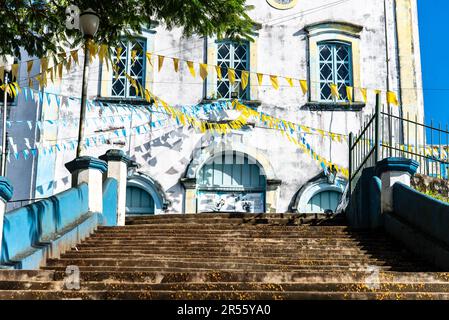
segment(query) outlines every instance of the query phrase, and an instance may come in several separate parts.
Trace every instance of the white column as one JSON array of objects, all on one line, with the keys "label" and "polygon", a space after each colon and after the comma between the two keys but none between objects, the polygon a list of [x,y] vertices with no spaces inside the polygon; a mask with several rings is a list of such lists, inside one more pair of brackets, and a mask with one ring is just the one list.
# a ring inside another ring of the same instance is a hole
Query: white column
[{"label": "white column", "polygon": [[101,160],[107,161],[108,169],[106,175],[109,178],[113,178],[117,180],[117,226],[125,226],[126,204],[126,190],[127,186],[128,166],[135,166],[134,162],[127,156],[125,155],[124,151],[112,149],[107,151],[104,155],[100,156]]},{"label": "white column", "polygon": [[103,175],[107,170],[107,162],[92,157],[84,156],[75,159],[65,165],[72,175],[72,187],[76,187],[84,183],[88,185],[88,211],[91,212],[103,213]]},{"label": "white column", "polygon": [[411,178],[416,172],[419,165],[415,160],[400,158],[387,158],[377,163],[376,168],[376,175],[380,178],[382,183],[381,196],[381,209],[382,213],[394,211],[393,185],[398,182],[410,187]]}]

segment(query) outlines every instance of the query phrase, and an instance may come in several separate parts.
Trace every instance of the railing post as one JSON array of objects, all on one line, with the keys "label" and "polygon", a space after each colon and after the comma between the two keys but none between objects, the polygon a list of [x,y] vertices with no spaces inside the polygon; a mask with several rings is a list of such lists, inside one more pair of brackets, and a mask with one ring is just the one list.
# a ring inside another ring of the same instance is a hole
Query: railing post
[{"label": "railing post", "polygon": [[380,159],[379,157],[381,145],[380,140],[380,124],[381,116],[380,109],[381,101],[381,97],[379,93],[376,94],[375,116],[375,146],[374,155],[375,163],[377,163]]},{"label": "railing post", "polygon": [[348,188],[349,188],[348,192],[349,198],[350,198],[352,190],[352,175],[353,157],[352,153],[353,143],[353,134],[351,131],[349,134],[349,142],[348,140],[349,148],[349,165],[348,172],[349,170]]}]

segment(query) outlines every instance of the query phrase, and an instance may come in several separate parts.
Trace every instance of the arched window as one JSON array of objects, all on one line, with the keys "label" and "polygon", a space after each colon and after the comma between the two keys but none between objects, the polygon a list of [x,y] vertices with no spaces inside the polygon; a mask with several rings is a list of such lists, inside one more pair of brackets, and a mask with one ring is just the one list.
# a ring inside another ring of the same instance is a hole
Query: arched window
[{"label": "arched window", "polygon": [[144,190],[138,187],[128,186],[126,192],[126,214],[134,215],[145,214],[155,214],[155,205],[153,197],[148,193]]},{"label": "arched window", "polygon": [[316,194],[309,200],[307,205],[308,213],[323,213],[327,211],[327,210],[331,210],[335,212],[339,203],[341,199],[342,193],[335,191],[324,191]]},{"label": "arched window", "polygon": [[247,156],[234,152],[230,153],[223,153],[210,159],[199,171],[197,176],[198,186],[198,212],[242,212],[261,213],[265,212],[265,202],[266,178],[263,170],[259,163],[251,159]]}]

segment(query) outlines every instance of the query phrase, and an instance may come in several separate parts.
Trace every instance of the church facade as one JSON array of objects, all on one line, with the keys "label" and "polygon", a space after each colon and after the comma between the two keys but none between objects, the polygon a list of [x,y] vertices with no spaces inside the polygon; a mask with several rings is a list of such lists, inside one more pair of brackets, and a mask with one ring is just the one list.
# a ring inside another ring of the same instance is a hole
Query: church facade
[{"label": "church facade", "polygon": [[[135,42],[123,39],[121,49],[115,50],[114,61],[144,87],[174,107],[205,106],[199,116],[209,121],[230,121],[239,115],[236,110],[215,112],[212,106],[227,100],[238,99],[246,106],[275,117],[312,128],[343,135],[358,131],[373,112],[375,105],[375,90],[381,90],[384,105],[387,91],[396,92],[400,105],[394,110],[421,120],[424,116],[423,94],[416,88],[422,88],[416,0],[248,0],[247,4],[255,7],[248,14],[258,23],[253,41],[196,37],[184,38],[181,30],[168,30],[160,23],[143,30]],[[335,209],[346,186],[346,177],[330,172],[282,134],[255,121],[224,135],[212,131],[202,132],[169,119],[162,113],[151,111],[124,74],[115,75],[111,68],[95,59],[90,66],[88,98],[113,108],[90,108],[85,137],[120,131],[129,134],[111,135],[94,146],[87,147],[83,154],[98,157],[110,149],[121,149],[139,165],[129,172],[127,192],[127,214],[191,213],[214,212],[291,212],[320,213]],[[16,189],[15,199],[43,198],[70,188],[70,175],[63,165],[75,158],[75,150],[62,149],[17,161],[12,157],[8,164],[8,175]],[[12,108],[10,118],[15,119],[61,120],[79,117],[79,105],[56,107],[57,101],[31,101],[19,96],[16,106]],[[26,134],[19,128],[11,128],[10,136],[17,137],[13,143],[19,151],[30,144],[64,140],[76,136],[78,127],[59,121],[57,125],[48,124]],[[348,140],[337,141],[313,132],[300,136],[317,154],[341,167],[348,167]],[[191,76],[186,64],[181,63],[177,71],[171,58],[198,62],[236,70],[236,81],[231,83],[225,73],[221,77],[211,69],[205,78]],[[80,97],[82,68],[74,65],[75,70],[58,83],[46,89],[57,95]],[[277,91],[266,77],[260,82],[255,72],[307,80],[306,94],[296,85],[281,82]],[[166,61],[160,71],[156,60],[150,65],[146,52],[164,56]],[[137,134],[133,129],[142,125],[151,121],[150,131]],[[241,73],[246,70],[251,71],[247,86],[243,90]],[[331,84],[337,84],[338,99],[332,93]],[[354,88],[353,95],[349,97],[346,87]],[[119,118],[117,122],[104,121],[109,117]],[[367,88],[367,97],[362,94],[361,88]],[[26,70],[19,70],[22,77],[26,77]]]}]

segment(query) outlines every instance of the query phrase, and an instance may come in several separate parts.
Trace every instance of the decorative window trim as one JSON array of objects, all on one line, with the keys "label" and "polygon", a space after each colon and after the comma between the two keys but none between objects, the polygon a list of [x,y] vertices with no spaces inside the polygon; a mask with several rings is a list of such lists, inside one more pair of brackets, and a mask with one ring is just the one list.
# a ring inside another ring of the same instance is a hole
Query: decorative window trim
[{"label": "decorative window trim", "polygon": [[[209,70],[209,74],[207,78],[206,86],[205,95],[204,99],[213,101],[217,100],[217,74],[215,68],[211,68],[214,70]],[[207,64],[218,65],[217,61],[218,51],[218,43],[221,42],[214,37],[212,37],[207,39]],[[257,70],[257,52],[258,40],[255,36],[254,41],[247,43],[249,52],[248,55],[249,62],[248,63],[248,70]],[[251,86],[251,83],[257,83],[257,77],[255,73],[250,73],[248,89],[248,100],[244,100],[247,105],[250,101],[257,101],[258,97],[258,86]]]},{"label": "decorative window trim", "polygon": [[[309,87],[308,102],[311,104],[326,106],[322,103],[328,103],[330,102],[320,100],[319,55],[319,44],[325,42],[342,42],[351,46],[352,52],[352,85],[355,89],[361,87],[360,42],[360,34],[364,27],[349,23],[341,22],[325,21],[306,26],[304,29],[308,38],[309,61],[308,76]],[[358,90],[354,90],[353,102],[358,105],[363,104],[363,98]],[[343,108],[349,106],[349,102],[345,103],[339,103]]]},{"label": "decorative window trim", "polygon": [[[119,99],[134,100],[138,101],[141,100],[145,100],[141,97],[120,97],[112,96],[112,82],[114,76],[113,71],[109,63],[109,68],[105,62],[100,65],[100,79],[98,91],[99,91],[99,98],[104,99]],[[142,34],[136,35],[136,38],[144,41],[146,47],[143,49],[147,52],[152,52],[154,49],[154,37],[156,32],[153,30],[146,30],[146,29],[142,31]],[[146,89],[152,90],[154,79],[154,74],[153,69],[148,63],[147,59],[144,54],[144,67],[143,84]]]}]

